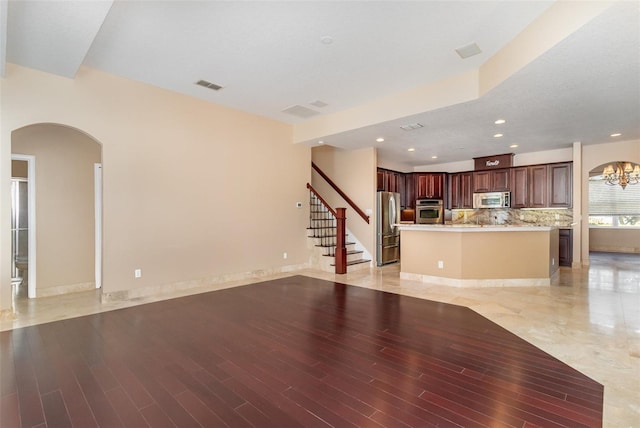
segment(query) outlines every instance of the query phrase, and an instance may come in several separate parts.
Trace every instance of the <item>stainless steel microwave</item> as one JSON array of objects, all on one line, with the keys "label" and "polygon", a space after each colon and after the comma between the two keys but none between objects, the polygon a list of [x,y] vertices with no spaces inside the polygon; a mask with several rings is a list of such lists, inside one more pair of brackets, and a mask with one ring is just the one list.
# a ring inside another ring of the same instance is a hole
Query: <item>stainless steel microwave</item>
[{"label": "stainless steel microwave", "polygon": [[473,193],[473,208],[508,208],[511,206],[510,199],[510,192],[489,192],[485,193]]}]

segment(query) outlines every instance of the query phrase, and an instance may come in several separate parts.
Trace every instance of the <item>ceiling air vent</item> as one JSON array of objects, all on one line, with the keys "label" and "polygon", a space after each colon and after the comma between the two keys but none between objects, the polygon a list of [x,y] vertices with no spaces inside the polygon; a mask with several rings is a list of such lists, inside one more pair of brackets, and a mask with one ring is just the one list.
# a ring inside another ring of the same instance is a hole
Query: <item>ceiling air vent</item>
[{"label": "ceiling air vent", "polygon": [[195,84],[213,90],[217,91],[223,88],[222,86],[209,82],[205,80],[200,80],[195,83]]},{"label": "ceiling air vent", "polygon": [[282,112],[301,118],[308,118],[319,114],[319,112],[300,105],[295,105],[282,110]]},{"label": "ceiling air vent", "polygon": [[323,108],[327,106],[328,104],[320,100],[316,100],[310,103],[310,104],[314,106],[319,108]]},{"label": "ceiling air vent", "polygon": [[478,45],[475,43],[471,43],[471,44],[455,49],[455,50],[459,56],[463,59],[479,54],[482,52]]},{"label": "ceiling air vent", "polygon": [[423,125],[419,123],[413,123],[405,125],[399,127],[405,131],[410,131],[424,127],[423,126]]}]

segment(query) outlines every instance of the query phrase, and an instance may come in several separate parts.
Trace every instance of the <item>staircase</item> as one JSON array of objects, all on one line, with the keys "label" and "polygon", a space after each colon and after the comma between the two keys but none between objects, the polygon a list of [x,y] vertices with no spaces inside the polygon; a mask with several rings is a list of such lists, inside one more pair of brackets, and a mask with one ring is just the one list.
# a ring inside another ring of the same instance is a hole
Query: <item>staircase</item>
[{"label": "staircase", "polygon": [[[309,246],[312,251],[311,262],[311,266],[322,271],[335,272],[335,260],[337,235],[336,218],[329,208],[312,192],[310,192],[310,222],[306,232],[309,239]],[[351,272],[370,268],[370,264],[371,260],[363,258],[363,251],[356,250],[356,242],[349,242],[348,237],[345,245],[347,249],[347,272]]]}]

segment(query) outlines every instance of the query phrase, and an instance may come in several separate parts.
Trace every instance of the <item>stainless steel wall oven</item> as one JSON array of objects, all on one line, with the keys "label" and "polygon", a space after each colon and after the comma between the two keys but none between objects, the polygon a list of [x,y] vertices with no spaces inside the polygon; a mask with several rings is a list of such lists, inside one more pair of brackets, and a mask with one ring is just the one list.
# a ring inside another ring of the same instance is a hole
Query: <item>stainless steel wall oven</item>
[{"label": "stainless steel wall oven", "polygon": [[444,217],[443,199],[418,199],[416,202],[416,224],[442,224]]}]

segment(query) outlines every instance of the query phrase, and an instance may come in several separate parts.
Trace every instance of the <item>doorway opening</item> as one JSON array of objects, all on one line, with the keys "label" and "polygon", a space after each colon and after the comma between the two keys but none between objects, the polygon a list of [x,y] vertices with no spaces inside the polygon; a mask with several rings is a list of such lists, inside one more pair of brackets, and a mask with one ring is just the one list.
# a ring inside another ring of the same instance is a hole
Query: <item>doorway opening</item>
[{"label": "doorway opening", "polygon": [[[15,298],[28,297],[42,297],[93,290],[102,286],[102,180],[102,147],[100,143],[83,131],[64,125],[49,123],[40,123],[26,126],[13,131],[11,135],[12,166],[14,206],[12,213],[12,285],[24,292],[13,293]],[[13,174],[13,165],[21,167],[20,162],[26,162],[28,172],[22,174]]]},{"label": "doorway opening", "polygon": [[635,184],[626,186],[616,183],[607,182],[602,175],[606,166],[617,162],[609,162],[597,166],[589,171],[588,188],[588,199],[589,251],[592,252],[640,254],[640,200],[640,185]]},{"label": "doorway opening", "polygon": [[11,270],[13,293],[19,296],[26,289],[28,298],[33,298],[36,294],[36,251],[35,192],[35,157],[28,155],[19,155],[15,154],[11,156],[12,162],[11,197],[12,201],[11,224],[11,241],[12,245],[11,258]]}]

